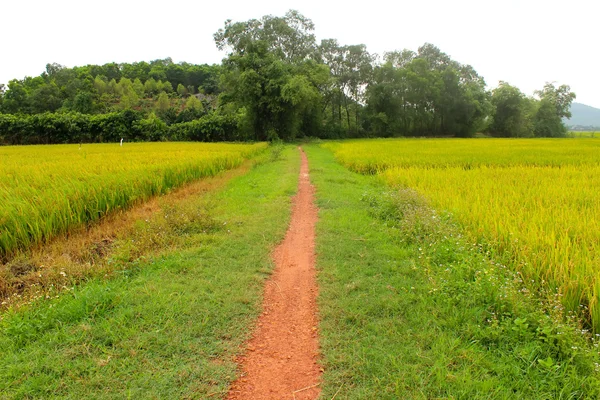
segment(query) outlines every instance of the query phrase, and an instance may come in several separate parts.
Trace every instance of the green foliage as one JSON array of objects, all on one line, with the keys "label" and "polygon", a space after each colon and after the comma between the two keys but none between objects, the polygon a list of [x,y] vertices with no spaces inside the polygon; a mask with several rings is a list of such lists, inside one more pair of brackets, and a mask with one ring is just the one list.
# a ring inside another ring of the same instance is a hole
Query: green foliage
[{"label": "green foliage", "polygon": [[537,105],[537,110],[533,119],[533,131],[536,137],[562,137],[566,136],[567,130],[566,126],[564,125],[560,116],[556,109],[556,107],[552,100],[546,98],[542,98]]},{"label": "green foliage", "polygon": [[367,128],[371,133],[378,136],[419,135],[453,135],[465,137],[473,136],[483,125],[490,110],[490,106],[484,80],[477,74],[471,66],[460,64],[431,44],[424,44],[416,54],[408,50],[386,54],[386,63],[374,70],[374,78],[367,88],[368,113]]},{"label": "green foliage", "polygon": [[[377,56],[368,52],[364,44],[342,45],[335,39],[325,39],[317,46],[312,21],[294,9],[281,16],[266,15],[259,19],[237,22],[228,21],[213,35],[217,48],[229,52],[221,65],[198,65],[174,62],[169,58],[147,62],[95,65],[67,68],[58,64],[49,64],[40,76],[10,81],[0,103],[0,112],[26,114],[68,111],[96,114],[125,110],[155,111],[167,125],[192,121],[204,115],[199,109],[184,106],[186,98],[200,92],[207,112],[237,115],[245,137],[257,140],[286,139],[307,136],[324,138],[414,136],[445,136],[472,137],[483,131],[502,137],[564,136],[565,130],[556,118],[567,118],[574,95],[566,84],[557,88],[550,83],[537,93],[541,101],[526,97],[517,89],[503,82],[491,93],[485,90],[485,82],[470,65],[460,64],[432,44],[426,43],[415,52],[407,49],[385,53],[383,64],[377,61]],[[167,106],[162,92],[171,95],[173,108]]]},{"label": "green foliage", "polygon": [[127,85],[129,86],[122,87],[121,91],[122,91],[121,99],[119,104],[119,108],[126,110],[135,108],[139,103],[139,98],[132,85]]},{"label": "green foliage", "polygon": [[97,115],[91,115],[72,112],[68,113],[46,113],[27,116],[21,116],[6,114],[0,114],[0,139],[3,144],[42,144],[117,141],[122,137],[129,138],[137,135],[134,122],[142,118],[139,112],[128,110],[124,111]]},{"label": "green foliage", "polygon": [[533,136],[532,127],[533,100],[529,99],[517,88],[512,86],[505,82],[500,82],[499,86],[492,91],[491,101],[494,107],[493,121],[487,130],[495,136],[506,137],[528,137]]},{"label": "green foliage", "polygon": [[204,106],[203,106],[201,101],[195,96],[190,96],[186,101],[185,106],[186,110],[189,110],[197,112],[201,112],[204,110]]},{"label": "green foliage", "polygon": [[535,91],[541,100],[526,98],[519,89],[501,81],[499,87],[492,91],[492,103],[494,107],[493,121],[487,131],[496,136],[507,137],[565,137],[567,129],[563,122],[563,118],[569,118],[571,114],[569,110],[575,94],[571,92],[569,86],[562,85],[558,88],[548,82],[541,91]]},{"label": "green foliage", "polygon": [[171,106],[170,101],[168,96],[165,92],[161,92],[157,97],[155,105],[155,108],[157,112],[166,112]]},{"label": "green foliage", "polygon": [[[228,48],[232,51],[224,62],[226,72],[223,78],[224,94],[221,98],[222,104],[230,103],[245,109],[246,124],[252,127],[254,140],[292,139],[303,134],[308,135],[318,133],[319,125],[320,99],[319,86],[323,78],[322,67],[306,58],[315,50],[312,22],[296,12],[290,10],[283,19],[265,15],[261,21],[255,20],[239,23],[226,22],[225,27],[215,34],[215,40],[219,49]],[[311,132],[307,128],[316,130]]]},{"label": "green foliage", "polygon": [[260,20],[253,19],[248,21],[234,23],[230,20],[226,21],[224,27],[214,34],[215,43],[220,50],[230,50],[230,54],[240,54],[245,52],[252,43],[261,42],[265,47],[265,52],[271,54],[277,59],[289,64],[300,63],[312,55],[315,49],[314,23],[295,10],[289,10],[283,18],[270,15],[263,16]]},{"label": "green foliage", "polygon": [[[0,144],[41,144],[95,142],[117,142],[122,138],[131,141],[161,141],[165,140],[186,141],[234,141],[251,140],[242,129],[243,114],[232,114],[224,115],[213,113],[206,114],[203,110],[196,109],[184,110],[171,125],[167,124],[153,112],[144,117],[142,112],[128,109],[122,111],[104,114],[92,115],[73,112],[69,113],[46,113],[27,116],[20,116],[8,114],[0,114]],[[186,117],[190,120],[179,120],[179,117]],[[168,108],[166,114],[172,109]]]},{"label": "green foliage", "polygon": [[188,93],[188,92],[184,85],[180,84],[178,84],[177,89],[177,93],[178,93],[180,97],[186,97]]},{"label": "green foliage", "polygon": [[154,112],[152,112],[144,119],[137,121],[134,127],[136,131],[138,131],[145,140],[156,141],[163,141],[167,139],[168,128],[165,122],[158,118]]},{"label": "green foliage", "polygon": [[566,85],[562,85],[557,88],[552,83],[547,83],[543,90],[535,92],[540,98],[537,111],[534,118],[534,132],[537,137],[563,137],[567,134],[567,129],[563,122],[563,118],[571,118],[570,106],[572,102],[576,97],[574,93],[570,91],[570,87]]},{"label": "green foliage", "polygon": [[132,87],[133,85],[133,89],[137,95],[141,97],[144,96],[145,92],[145,87],[144,85],[139,78],[136,78],[133,82]]},{"label": "green foliage", "polygon": [[599,394],[597,343],[572,320],[564,321],[559,301],[545,302],[524,288],[520,278],[465,238],[451,217],[432,210],[421,196],[411,190],[385,187],[375,178],[351,173],[336,163],[332,155],[318,146],[305,146],[311,167],[311,179],[316,187],[319,216],[316,247],[319,287],[320,338],[324,369],[322,398],[369,399],[419,399],[423,398],[508,399],[597,398]]},{"label": "green foliage", "polygon": [[212,113],[192,121],[174,124],[169,127],[169,136],[171,140],[184,140],[209,142],[222,141],[236,141],[249,140],[250,138],[244,136],[238,127],[240,123],[239,118],[233,115],[221,115]]},{"label": "green foliage", "polygon": [[371,82],[373,75],[373,63],[376,57],[368,52],[365,45],[340,46],[336,39],[324,39],[316,51],[316,58],[328,67],[330,75],[320,86],[325,106],[324,116],[326,128],[326,137],[333,137],[347,136],[346,132],[350,132],[355,136],[362,132],[360,117],[365,99],[364,92],[364,87]]},{"label": "green foliage", "polygon": [[[9,84],[6,93],[6,101],[0,103],[0,112],[30,114],[57,111],[63,109],[91,113],[98,113],[138,107],[138,101],[145,97],[153,97],[162,92],[169,93],[173,92],[173,87],[180,85],[184,87],[200,88],[205,94],[215,94],[218,90],[220,66],[197,65],[186,63],[174,64],[170,58],[146,63],[92,65],[70,68],[55,64],[48,64],[44,73],[37,77],[27,77],[21,80],[14,79]],[[83,98],[75,99],[81,93],[90,93],[92,100],[92,106],[85,98],[86,105],[82,104]]]},{"label": "green foliage", "polygon": [[173,92],[173,88],[171,83],[168,81],[163,81],[161,86],[160,89],[162,91],[166,93],[171,93]]}]

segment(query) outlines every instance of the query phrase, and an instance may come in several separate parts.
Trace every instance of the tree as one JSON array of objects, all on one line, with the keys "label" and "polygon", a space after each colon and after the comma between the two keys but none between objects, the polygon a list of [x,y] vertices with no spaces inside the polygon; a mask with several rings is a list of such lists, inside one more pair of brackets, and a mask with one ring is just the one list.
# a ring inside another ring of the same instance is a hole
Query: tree
[{"label": "tree", "polygon": [[235,104],[237,109],[243,109],[246,121],[256,140],[285,139],[292,138],[303,132],[309,127],[316,130],[318,126],[313,123],[319,114],[320,96],[317,87],[320,68],[307,57],[314,49],[314,37],[311,32],[314,27],[312,22],[294,11],[289,11],[284,18],[266,16],[261,19],[235,23],[226,20],[225,28],[218,31],[214,36],[218,49],[230,49],[228,57],[224,62],[225,73],[222,80],[225,91],[221,97],[221,104]]},{"label": "tree", "polygon": [[572,102],[576,97],[575,93],[571,92],[569,86],[563,85],[557,88],[551,83],[546,83],[543,89],[534,93],[541,98],[540,99],[537,110],[534,117],[533,124],[535,136],[542,137],[562,137],[567,133],[567,129],[561,118],[571,118],[570,107]]},{"label": "tree", "polygon": [[570,86],[566,85],[562,85],[556,88],[553,83],[546,83],[543,89],[534,93],[542,100],[546,100],[554,106],[556,110],[556,114],[561,118],[570,118],[571,114],[570,110],[571,104],[576,97],[575,93],[570,91]]},{"label": "tree", "polygon": [[501,81],[498,87],[492,91],[491,100],[493,107],[493,121],[490,125],[488,131],[496,136],[507,137],[528,137],[533,136],[531,108],[531,101],[517,88],[505,82]]},{"label": "tree", "polygon": [[158,95],[155,106],[156,111],[161,112],[165,112],[171,107],[169,98],[167,94],[163,92],[162,92]]},{"label": "tree", "polygon": [[127,110],[131,109],[139,105],[139,97],[133,89],[132,85],[128,86],[125,86],[121,99],[119,104],[121,109]]},{"label": "tree", "polygon": [[234,23],[230,20],[225,21],[225,27],[214,34],[214,39],[219,50],[229,50],[231,54],[241,55],[251,43],[259,41],[264,43],[267,52],[273,54],[275,58],[291,64],[305,60],[315,52],[316,44],[313,22],[295,10],[290,10],[282,17],[276,17],[271,15],[263,16],[261,20],[254,19],[247,21]]},{"label": "tree", "polygon": [[90,92],[79,92],[75,97],[72,103],[71,109],[74,111],[79,112],[84,114],[88,114],[92,113],[94,107],[93,96]]},{"label": "tree", "polygon": [[140,97],[144,96],[145,92],[145,87],[143,83],[141,82],[140,78],[135,78],[132,85],[133,89],[138,96]]},{"label": "tree", "polygon": [[16,79],[14,79],[8,82],[8,88],[4,95],[4,110],[9,113],[25,112],[29,110],[28,102],[28,98],[27,92],[23,83]]},{"label": "tree", "polygon": [[154,95],[158,93],[158,88],[157,81],[153,78],[149,78],[144,84],[145,89],[145,93],[148,97],[152,97]]},{"label": "tree", "polygon": [[201,101],[195,96],[190,96],[187,100],[185,104],[185,109],[194,111],[201,112],[205,109],[204,108]]},{"label": "tree", "polygon": [[563,123],[557,112],[555,104],[549,99],[543,98],[538,102],[536,111],[533,120],[533,130],[536,137],[563,137],[567,132],[567,128]]},{"label": "tree", "polygon": [[101,95],[108,92],[108,85],[106,81],[106,78],[100,76],[96,76],[94,79],[94,89]]},{"label": "tree", "polygon": [[458,63],[431,44],[424,44],[416,53],[409,50],[397,51],[385,54],[385,63],[374,70],[372,81],[368,83],[366,95],[367,105],[366,113],[369,117],[367,124],[375,135],[452,135],[464,137],[473,136],[484,124],[491,108],[484,81],[471,66]]},{"label": "tree", "polygon": [[187,96],[188,92],[185,86],[180,83],[177,87],[177,93],[178,93],[180,97],[184,98]]},{"label": "tree", "polygon": [[164,91],[166,93],[172,93],[173,91],[173,87],[170,81],[163,81],[160,90]]},{"label": "tree", "polygon": [[3,102],[5,90],[5,86],[4,84],[0,84],[0,113],[2,112],[3,108]]},{"label": "tree", "polygon": [[152,141],[161,141],[165,139],[167,132],[167,127],[166,123],[161,120],[153,111],[146,118],[138,121],[134,124],[134,128],[138,131],[141,138]]},{"label": "tree", "polygon": [[31,93],[29,101],[31,106],[31,111],[35,113],[42,113],[48,111],[53,112],[59,109],[63,103],[58,86],[53,82],[49,84],[44,84],[40,86]]}]

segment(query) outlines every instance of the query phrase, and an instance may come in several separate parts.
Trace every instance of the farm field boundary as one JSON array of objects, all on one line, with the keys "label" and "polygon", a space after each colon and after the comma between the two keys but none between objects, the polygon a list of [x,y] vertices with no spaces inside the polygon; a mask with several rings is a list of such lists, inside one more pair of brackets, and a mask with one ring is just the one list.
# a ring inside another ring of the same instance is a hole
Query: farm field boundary
[{"label": "farm field boundary", "polygon": [[[140,256],[131,261],[113,258],[117,265],[113,279],[94,279],[54,298],[42,299],[18,310],[4,313],[0,324],[0,398],[28,398],[193,398],[224,397],[236,374],[235,358],[252,330],[251,326],[258,316],[264,283],[272,268],[271,250],[284,236],[290,216],[290,199],[296,192],[300,162],[297,149],[287,146],[272,151],[270,156],[243,176],[234,177],[225,187],[170,210],[168,217],[202,215],[188,224],[182,217],[177,224],[182,241],[157,256]],[[143,220],[140,230],[151,237],[162,230],[164,221],[148,224]],[[128,246],[125,239],[119,245]]]},{"label": "farm field boundary", "polygon": [[353,173],[337,163],[330,151],[317,145],[305,146],[311,165],[311,178],[316,188],[319,221],[317,225],[317,264],[320,295],[319,300],[321,346],[324,366],[323,398],[371,399],[375,393],[381,399],[411,398],[528,399],[566,398],[595,398],[600,394],[597,375],[598,355],[587,334],[581,332],[573,321],[565,323],[556,302],[541,307],[539,298],[524,290],[520,278],[504,266],[489,258],[461,234],[460,228],[428,207],[423,199],[413,191],[390,189],[377,178]]}]

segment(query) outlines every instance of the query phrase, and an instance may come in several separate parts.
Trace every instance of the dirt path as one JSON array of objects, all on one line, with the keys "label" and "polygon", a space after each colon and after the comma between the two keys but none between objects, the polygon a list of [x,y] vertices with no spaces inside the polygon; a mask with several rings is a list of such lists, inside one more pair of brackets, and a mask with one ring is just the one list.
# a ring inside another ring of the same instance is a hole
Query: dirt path
[{"label": "dirt path", "polygon": [[317,220],[317,209],[314,203],[314,189],[309,180],[309,170],[306,156],[301,149],[302,160],[298,192],[294,199],[291,222],[284,240],[275,250],[273,255],[276,266],[273,274],[266,284],[263,306],[263,314],[259,317],[257,329],[248,344],[246,354],[238,360],[243,371],[242,376],[233,384],[228,396],[229,399],[285,399],[314,399],[318,397],[321,371],[318,361],[319,355],[316,300],[317,292],[314,263],[315,259],[314,250],[315,224]]}]

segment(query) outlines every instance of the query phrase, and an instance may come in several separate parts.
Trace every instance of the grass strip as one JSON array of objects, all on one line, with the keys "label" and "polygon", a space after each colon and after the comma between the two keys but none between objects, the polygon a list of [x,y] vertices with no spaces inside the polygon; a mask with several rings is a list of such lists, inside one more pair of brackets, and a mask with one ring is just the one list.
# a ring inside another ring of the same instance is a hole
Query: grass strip
[{"label": "grass strip", "polygon": [[[114,261],[123,263],[118,277],[108,280],[93,280],[53,299],[42,300],[18,311],[5,314],[0,322],[0,397],[9,399],[34,398],[62,398],[69,399],[92,398],[221,398],[236,375],[235,355],[249,334],[259,310],[263,284],[272,267],[270,251],[284,236],[290,215],[290,199],[296,190],[300,163],[298,151],[289,146],[273,150],[273,158],[257,166],[244,176],[235,178],[221,191],[196,198],[199,212],[208,212],[207,225],[185,231],[187,245],[153,258],[138,257],[134,262]],[[175,208],[169,215],[178,214]]]},{"label": "grass strip", "polygon": [[374,177],[358,175],[336,163],[331,152],[316,145],[305,146],[311,168],[311,178],[317,189],[317,204],[320,210],[317,228],[317,266],[319,273],[320,295],[319,300],[321,341],[324,369],[323,398],[366,399],[430,399],[434,398],[495,399],[551,399],[599,398],[597,343],[570,318],[563,314],[559,300],[544,302],[524,288],[521,278],[487,256],[479,247],[468,242],[449,217],[437,214],[412,190],[392,190]]}]

